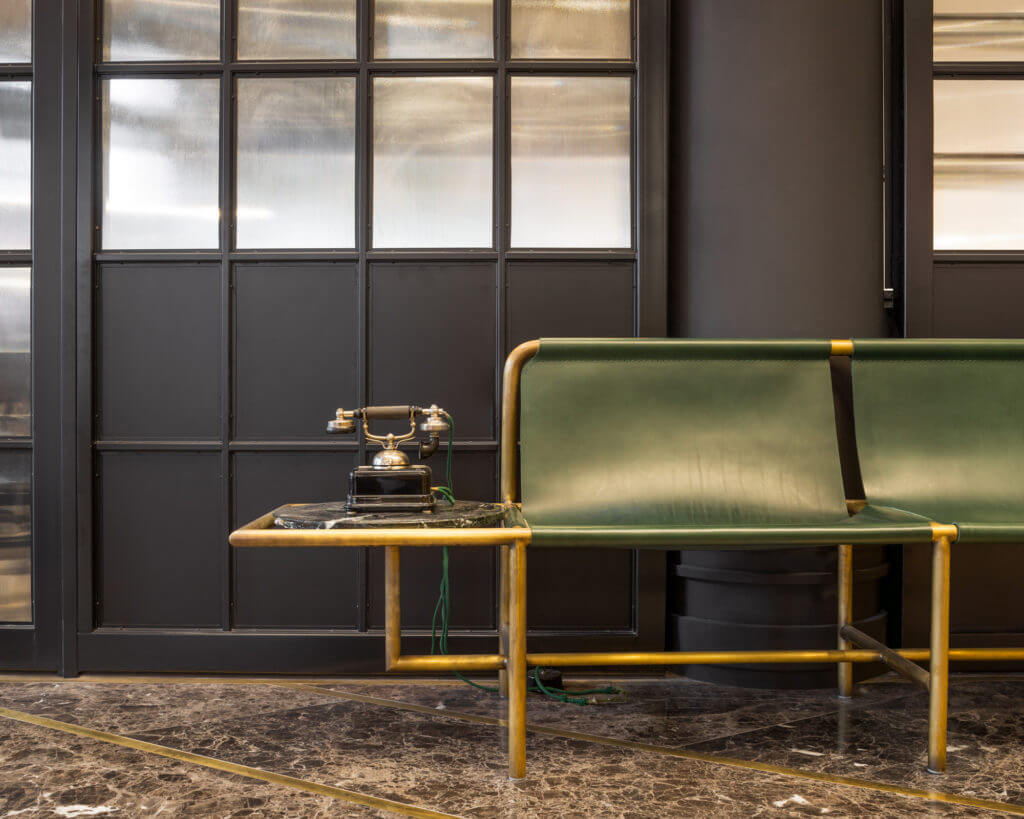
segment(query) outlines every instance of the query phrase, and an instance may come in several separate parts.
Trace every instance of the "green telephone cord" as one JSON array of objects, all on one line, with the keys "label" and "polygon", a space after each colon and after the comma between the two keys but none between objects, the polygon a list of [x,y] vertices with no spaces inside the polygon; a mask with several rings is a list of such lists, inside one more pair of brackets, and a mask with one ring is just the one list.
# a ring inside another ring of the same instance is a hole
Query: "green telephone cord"
[{"label": "green telephone cord", "polygon": [[[451,590],[449,564],[449,550],[446,545],[442,550],[442,575],[438,600],[433,613],[431,635],[431,654],[448,655],[448,643],[451,603]],[[620,693],[615,687],[609,687],[569,692],[559,688],[545,686],[541,680],[542,668],[538,667],[534,672],[535,685],[529,687],[528,691],[540,692],[559,702],[580,705],[593,704],[585,696],[599,694],[613,694]],[[446,464],[446,486],[439,486],[434,489],[452,506],[455,502],[452,475],[452,462],[454,431],[454,421],[451,415],[444,411],[449,427],[449,437]],[[480,690],[490,693],[498,693],[497,687],[483,685],[474,681],[455,671],[454,675],[462,681]],[[437,626],[440,617],[440,628]]]}]

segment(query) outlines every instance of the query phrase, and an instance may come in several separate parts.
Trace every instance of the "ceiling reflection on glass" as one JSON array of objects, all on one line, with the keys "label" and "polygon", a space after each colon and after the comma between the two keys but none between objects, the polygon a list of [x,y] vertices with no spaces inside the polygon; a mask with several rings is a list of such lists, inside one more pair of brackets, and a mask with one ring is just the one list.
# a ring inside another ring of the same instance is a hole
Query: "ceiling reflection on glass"
[{"label": "ceiling reflection on glass", "polygon": [[0,163],[0,250],[26,250],[30,248],[31,228],[31,81],[7,81],[0,83],[0,155],[3,159]]},{"label": "ceiling reflection on glass", "polygon": [[238,80],[237,246],[241,248],[347,248],[355,245],[355,79],[351,77],[305,77],[301,78],[247,78]]},{"label": "ceiling reflection on glass", "polygon": [[511,0],[511,57],[517,59],[629,59],[631,55],[631,0]]},{"label": "ceiling reflection on glass", "polygon": [[356,14],[357,0],[239,0],[238,15],[238,57],[243,60],[300,60],[353,59],[357,56],[356,35]]},{"label": "ceiling reflection on glass", "polygon": [[104,61],[132,61],[217,60],[220,55],[220,0],[104,0],[102,14]]},{"label": "ceiling reflection on glass", "polygon": [[493,166],[493,80],[489,77],[376,77],[373,85],[373,242],[375,247],[491,247],[493,242],[492,198]]},{"label": "ceiling reflection on glass", "polygon": [[4,0],[0,5],[0,63],[28,63],[31,59],[31,16],[32,0]]},{"label": "ceiling reflection on glass", "polygon": [[493,25],[494,10],[492,0],[375,0],[374,45],[374,57],[388,59],[438,59],[491,58],[494,54]]},{"label": "ceiling reflection on glass", "polygon": [[29,267],[0,267],[0,437],[26,437],[30,436],[30,341],[31,272]]},{"label": "ceiling reflection on glass", "polygon": [[114,78],[102,81],[102,135],[103,157],[102,201],[102,242],[104,249],[140,249],[215,248],[219,246],[219,190],[218,186],[220,81],[216,79]]}]

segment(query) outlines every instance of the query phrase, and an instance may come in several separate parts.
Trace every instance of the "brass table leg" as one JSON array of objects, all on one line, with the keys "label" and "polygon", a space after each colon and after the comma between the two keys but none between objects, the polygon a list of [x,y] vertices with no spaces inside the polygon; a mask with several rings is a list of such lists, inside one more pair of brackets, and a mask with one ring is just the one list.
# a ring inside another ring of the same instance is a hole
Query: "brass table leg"
[{"label": "brass table leg", "polygon": [[[853,571],[852,567],[853,547],[848,544],[838,545],[838,627],[841,633],[843,626],[851,624],[852,618]],[[843,698],[851,698],[853,693],[853,664],[848,662],[841,662],[837,664],[838,687],[838,695]],[[838,638],[838,649],[843,650],[853,648],[852,643],[845,639],[840,634]]]},{"label": "brass table leg", "polygon": [[[509,654],[510,586],[510,556],[511,550],[508,545],[502,545],[499,549],[499,653],[507,658]],[[509,693],[508,682],[508,673],[507,669],[501,669],[498,674],[499,697],[507,698]]]},{"label": "brass table leg", "polygon": [[401,621],[400,598],[400,546],[385,546],[385,669],[390,671],[397,662],[401,653]]},{"label": "brass table leg", "polygon": [[948,537],[941,537],[933,543],[932,573],[930,679],[928,772],[945,773],[946,763],[948,704],[949,621],[950,581],[950,542]]},{"label": "brass table leg", "polygon": [[511,551],[509,652],[507,656],[508,688],[508,731],[509,779],[520,779],[525,776],[526,762],[526,708],[527,686],[526,643],[526,544],[516,540]]}]

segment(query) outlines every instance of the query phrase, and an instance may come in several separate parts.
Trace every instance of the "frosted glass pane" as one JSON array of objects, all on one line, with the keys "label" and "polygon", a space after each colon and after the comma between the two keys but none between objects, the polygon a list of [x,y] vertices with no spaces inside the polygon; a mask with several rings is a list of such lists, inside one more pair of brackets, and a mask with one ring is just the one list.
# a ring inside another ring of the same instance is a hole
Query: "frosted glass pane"
[{"label": "frosted glass pane", "polygon": [[103,60],[111,61],[217,60],[220,55],[220,0],[104,0],[102,17],[103,25]]},{"label": "frosted glass pane", "polygon": [[937,0],[934,4],[934,40],[933,59],[938,62],[965,61],[1024,61],[1024,0]]},{"label": "frosted glass pane", "polygon": [[513,247],[612,248],[631,246],[631,121],[630,108],[631,82],[629,77],[553,77],[513,76],[511,87],[511,243]]},{"label": "frosted glass pane", "polygon": [[31,276],[29,267],[0,267],[0,437],[27,437],[31,435],[30,396],[30,312]]},{"label": "frosted glass pane", "polygon": [[1006,249],[1013,250],[1024,249],[1024,81],[935,81],[934,246],[940,250]]},{"label": "frosted glass pane", "polygon": [[493,80],[488,77],[379,77],[374,80],[373,117],[373,239],[375,247],[492,247]]},{"label": "frosted glass pane", "polygon": [[336,59],[353,59],[357,56],[356,33],[356,0],[245,0],[240,0],[238,14],[238,57],[243,60]]},{"label": "frosted glass pane", "polygon": [[32,0],[4,0],[0,5],[0,63],[26,63],[31,61],[31,12]]},{"label": "frosted glass pane", "polygon": [[348,77],[326,77],[318,78],[259,78],[238,80],[238,117],[237,246],[243,248],[332,248],[355,246],[354,212],[355,170],[354,161],[355,79]]},{"label": "frosted glass pane", "polygon": [[378,58],[410,58],[433,59],[460,58],[492,58],[494,50],[493,29],[493,0],[375,0],[374,54]]},{"label": "frosted glass pane", "polygon": [[631,52],[630,0],[511,0],[511,54],[512,58],[577,59],[630,59]]},{"label": "frosted glass pane", "polygon": [[0,450],[0,622],[30,622],[32,618],[31,591],[31,456],[29,452]]},{"label": "frosted glass pane", "polygon": [[30,248],[31,230],[31,83],[27,81],[0,82],[0,155],[3,159],[0,163],[0,248],[5,250],[16,249],[26,250]]},{"label": "frosted glass pane", "polygon": [[114,78],[102,82],[103,207],[102,220],[102,241],[104,249],[139,249],[216,248],[219,244],[219,200],[218,181],[219,137],[219,79],[144,79]]}]

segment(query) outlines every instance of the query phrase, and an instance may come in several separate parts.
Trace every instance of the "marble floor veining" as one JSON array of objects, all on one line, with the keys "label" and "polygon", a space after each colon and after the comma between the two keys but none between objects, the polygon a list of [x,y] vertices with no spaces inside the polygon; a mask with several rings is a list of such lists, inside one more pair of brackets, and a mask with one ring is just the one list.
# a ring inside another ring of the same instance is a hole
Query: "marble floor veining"
[{"label": "marble floor veining", "polygon": [[985,816],[1024,812],[1024,678],[955,676],[951,683],[949,773],[938,778],[922,771],[927,729],[927,694],[903,683],[883,681],[861,685],[853,701],[840,701],[832,691],[762,691],[720,687],[669,677],[616,681],[623,694],[583,708],[530,696],[527,778],[510,783],[505,766],[504,703],[495,696],[454,681],[121,678],[60,680],[11,677],[0,678],[0,816],[361,816],[378,815],[510,817],[787,816]]}]

